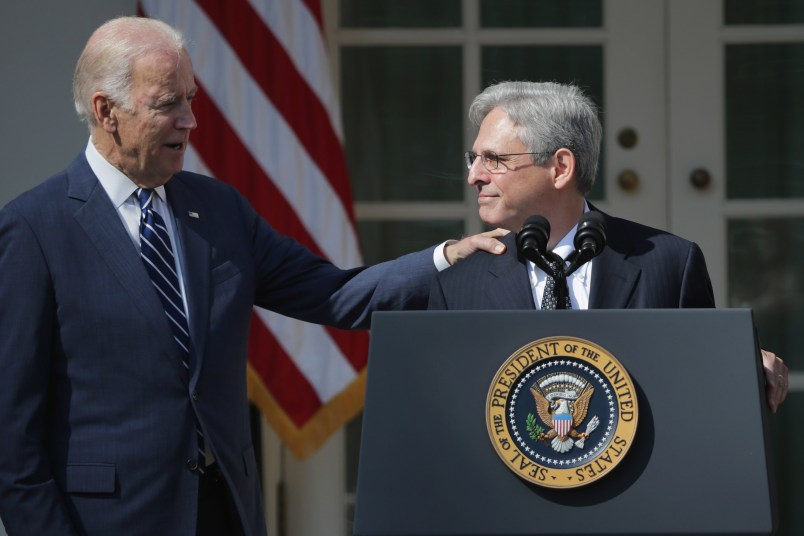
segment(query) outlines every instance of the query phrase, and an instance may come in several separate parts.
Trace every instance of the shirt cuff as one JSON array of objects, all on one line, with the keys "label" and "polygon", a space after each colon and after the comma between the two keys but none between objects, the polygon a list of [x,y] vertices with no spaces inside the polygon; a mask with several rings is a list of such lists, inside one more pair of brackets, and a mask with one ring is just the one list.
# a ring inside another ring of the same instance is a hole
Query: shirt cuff
[{"label": "shirt cuff", "polygon": [[457,240],[448,240],[435,247],[433,254],[433,259],[436,269],[440,272],[450,267],[451,266],[449,262],[446,257],[445,250],[446,246],[452,244],[457,243]]}]

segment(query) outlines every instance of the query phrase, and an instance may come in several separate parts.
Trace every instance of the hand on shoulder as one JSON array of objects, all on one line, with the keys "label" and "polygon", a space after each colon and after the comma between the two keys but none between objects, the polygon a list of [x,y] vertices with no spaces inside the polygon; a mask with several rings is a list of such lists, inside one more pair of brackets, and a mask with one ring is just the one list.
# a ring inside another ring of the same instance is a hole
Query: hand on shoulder
[{"label": "hand on shoulder", "polygon": [[498,238],[504,236],[510,232],[508,230],[498,228],[493,230],[466,237],[454,243],[447,244],[444,251],[447,261],[452,265],[478,251],[485,251],[494,254],[503,254],[506,250],[506,246]]}]

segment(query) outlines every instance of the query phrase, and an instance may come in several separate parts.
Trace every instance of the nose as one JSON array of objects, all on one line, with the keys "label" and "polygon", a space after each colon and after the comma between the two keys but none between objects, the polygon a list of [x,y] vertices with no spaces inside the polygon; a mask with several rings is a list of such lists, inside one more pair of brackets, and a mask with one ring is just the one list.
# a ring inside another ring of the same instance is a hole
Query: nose
[{"label": "nose", "polygon": [[489,181],[488,172],[483,165],[481,161],[481,157],[476,157],[469,169],[467,179],[469,185],[474,186],[478,183],[488,183]]},{"label": "nose", "polygon": [[197,122],[194,114],[192,110],[189,101],[182,106],[182,109],[176,121],[176,128],[182,130],[194,130],[197,126]]}]

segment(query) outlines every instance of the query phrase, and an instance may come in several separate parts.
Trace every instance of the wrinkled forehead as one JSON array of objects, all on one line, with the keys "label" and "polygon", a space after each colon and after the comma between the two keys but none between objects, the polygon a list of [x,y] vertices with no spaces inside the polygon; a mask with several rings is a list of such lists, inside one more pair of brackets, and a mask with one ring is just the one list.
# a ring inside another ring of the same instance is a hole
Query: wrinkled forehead
[{"label": "wrinkled forehead", "polygon": [[500,107],[494,107],[485,117],[481,123],[478,132],[475,144],[474,150],[478,152],[489,150],[499,153],[509,152],[523,144],[520,135],[520,127],[515,124],[505,110]]},{"label": "wrinkled forehead", "polygon": [[134,87],[151,86],[169,86],[178,84],[185,85],[195,85],[192,63],[186,51],[157,50],[146,53],[134,61],[131,71],[132,80]]}]

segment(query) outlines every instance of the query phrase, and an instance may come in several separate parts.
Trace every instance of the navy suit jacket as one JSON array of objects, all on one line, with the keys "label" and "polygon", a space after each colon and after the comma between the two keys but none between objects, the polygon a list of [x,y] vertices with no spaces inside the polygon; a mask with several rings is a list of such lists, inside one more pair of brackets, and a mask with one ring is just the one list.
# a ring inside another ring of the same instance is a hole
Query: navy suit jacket
[{"label": "navy suit jacket", "polygon": [[246,349],[252,308],[255,304],[288,316],[344,328],[367,328],[372,310],[424,308],[435,271],[431,249],[368,268],[341,270],[273,230],[233,188],[208,177],[181,171],[165,185],[182,249],[192,343],[192,369],[186,373],[163,309],[133,243],[110,200],[82,154],[66,170],[11,202],[0,213],[0,515],[10,534],[64,535],[195,535],[198,476],[185,466],[195,455],[194,421],[197,417],[230,488],[247,535],[265,534],[264,514],[250,432],[246,387]]},{"label": "navy suit jacket", "polygon": [[[600,255],[593,260],[592,281],[588,307],[592,309],[714,307],[713,291],[703,255],[698,245],[671,234],[629,221],[604,214],[607,231],[607,243]],[[507,246],[506,254],[498,256],[479,251],[454,267],[439,274],[431,289],[429,309],[477,309],[481,310],[518,309],[535,309],[535,304],[527,271],[526,261],[518,256],[514,233],[509,233],[503,239]]]}]

